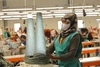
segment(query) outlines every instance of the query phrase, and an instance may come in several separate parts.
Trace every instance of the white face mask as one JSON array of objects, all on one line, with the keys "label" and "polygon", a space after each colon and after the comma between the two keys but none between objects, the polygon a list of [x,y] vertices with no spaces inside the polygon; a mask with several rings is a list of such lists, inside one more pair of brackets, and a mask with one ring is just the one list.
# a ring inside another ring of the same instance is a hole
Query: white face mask
[{"label": "white face mask", "polygon": [[54,34],[51,34],[52,37],[54,37]]},{"label": "white face mask", "polygon": [[68,29],[70,27],[70,23],[68,24],[66,24],[62,23],[62,27],[61,30],[63,30],[63,31]]}]

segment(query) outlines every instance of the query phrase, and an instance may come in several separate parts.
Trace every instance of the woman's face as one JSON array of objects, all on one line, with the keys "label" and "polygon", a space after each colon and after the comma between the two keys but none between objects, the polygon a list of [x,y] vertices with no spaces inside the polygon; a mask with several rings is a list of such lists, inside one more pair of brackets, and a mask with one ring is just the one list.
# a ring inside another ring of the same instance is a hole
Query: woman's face
[{"label": "woman's face", "polygon": [[65,18],[63,18],[61,19],[62,23],[67,24],[68,24],[70,23],[66,21]]}]

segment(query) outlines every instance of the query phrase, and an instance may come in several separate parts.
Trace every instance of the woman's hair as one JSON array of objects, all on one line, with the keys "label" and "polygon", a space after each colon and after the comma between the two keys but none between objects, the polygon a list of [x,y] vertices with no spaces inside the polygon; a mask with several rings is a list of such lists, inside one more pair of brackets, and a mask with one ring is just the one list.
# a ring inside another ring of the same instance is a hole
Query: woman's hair
[{"label": "woman's hair", "polygon": [[52,30],[50,31],[55,30],[56,35],[58,35],[58,32],[54,29],[50,29]]},{"label": "woman's hair", "polygon": [[51,34],[50,32],[52,31],[49,29],[44,29],[44,33],[47,38],[50,38]]},{"label": "woman's hair", "polygon": [[86,28],[81,28],[81,30],[80,28],[81,32],[87,32],[88,34],[88,29]]},{"label": "woman's hair", "polygon": [[21,35],[20,38],[26,39],[26,36],[25,35]]},{"label": "woman's hair", "polygon": [[27,27],[25,27],[23,31],[25,33],[27,33]]}]

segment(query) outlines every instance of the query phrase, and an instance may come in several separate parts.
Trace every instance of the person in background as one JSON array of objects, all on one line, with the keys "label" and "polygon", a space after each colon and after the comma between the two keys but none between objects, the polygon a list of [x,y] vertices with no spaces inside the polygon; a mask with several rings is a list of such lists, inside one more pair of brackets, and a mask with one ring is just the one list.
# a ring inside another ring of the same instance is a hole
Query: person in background
[{"label": "person in background", "polygon": [[[89,33],[87,28],[81,28],[81,32],[80,33],[82,36],[82,41],[84,42],[85,41],[89,41],[93,40],[93,37],[90,32]],[[92,45],[87,45],[89,46],[85,46],[85,48],[88,47],[92,47]],[[87,57],[90,57],[90,54],[88,52]]]},{"label": "person in background", "polygon": [[0,35],[0,40],[3,41],[4,41],[4,36],[2,35]]},{"label": "person in background", "polygon": [[[77,27],[77,18],[76,14],[72,13],[69,13],[67,14],[61,19],[62,23],[62,27],[60,35],[58,35],[54,41],[46,51],[46,55],[52,59],[58,60],[58,66],[61,67],[81,67],[81,65],[79,59],[81,57],[82,45],[82,38],[80,34],[76,31]],[[52,54],[54,51],[55,50],[56,51],[56,55],[52,55]]]},{"label": "person in background", "polygon": [[88,39],[89,41],[93,40],[93,36],[91,32],[87,29],[88,35]]},{"label": "person in background", "polygon": [[23,31],[22,35],[25,35],[26,37],[27,31],[27,27],[25,27]]},{"label": "person in background", "polygon": [[21,26],[17,32],[22,33],[22,29]]},{"label": "person in background", "polygon": [[89,41],[93,40],[93,37],[90,32],[89,33],[87,28],[81,28],[81,30],[80,34],[82,35],[83,41]]},{"label": "person in background", "polygon": [[11,53],[12,55],[16,55],[19,54],[18,48],[18,44],[17,44],[15,36],[13,36],[9,39],[11,39],[10,50],[11,48]]},{"label": "person in background", "polygon": [[17,32],[18,36],[20,37],[22,33],[22,29],[21,26]]},{"label": "person in background", "polygon": [[20,36],[19,38],[18,34],[15,34],[15,38],[18,45],[22,44],[21,43]]},{"label": "person in background", "polygon": [[19,52],[22,53],[22,49],[23,51],[26,47],[26,36],[25,35],[21,35],[20,39],[21,41],[21,45],[19,47]]},{"label": "person in background", "polygon": [[44,33],[46,42],[46,44],[48,44],[50,39],[51,33],[50,34],[51,30],[52,29],[44,29]]},{"label": "person in background", "polygon": [[10,37],[11,36],[9,30],[8,32],[8,28],[6,26],[4,33],[3,34],[5,39]]},{"label": "person in background", "polygon": [[81,32],[80,33],[82,36],[82,41],[89,41],[88,38],[88,34],[86,33],[88,33],[86,29],[87,28],[81,28],[80,30]]},{"label": "person in background", "polygon": [[51,42],[54,41],[55,37],[59,34],[58,33],[55,29],[51,29],[50,35],[51,34],[49,41],[49,43],[53,43]]}]

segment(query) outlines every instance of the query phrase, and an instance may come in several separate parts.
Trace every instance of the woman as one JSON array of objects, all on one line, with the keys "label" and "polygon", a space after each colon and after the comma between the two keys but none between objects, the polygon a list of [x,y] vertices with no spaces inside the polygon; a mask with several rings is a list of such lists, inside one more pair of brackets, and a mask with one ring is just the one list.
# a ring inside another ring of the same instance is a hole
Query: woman
[{"label": "woman", "polygon": [[[76,33],[77,25],[77,18],[76,14],[72,13],[69,13],[67,14],[61,19],[62,23],[62,27],[60,35],[57,36],[54,41],[51,45],[46,51],[47,56],[51,58],[52,59],[58,60],[58,66],[61,67],[81,67],[80,63],[81,62],[77,59],[81,57],[82,43],[81,45],[82,39],[80,38],[82,38],[80,34],[77,32]],[[51,54],[55,51],[54,50],[56,51],[56,55],[55,56]]]},{"label": "woman", "polygon": [[3,34],[5,39],[10,37],[11,36],[10,31],[9,33],[7,26]]},{"label": "woman", "polygon": [[91,34],[88,30],[87,28],[81,28],[81,32],[80,33],[82,36],[82,41],[89,41],[93,40],[93,36]]}]

